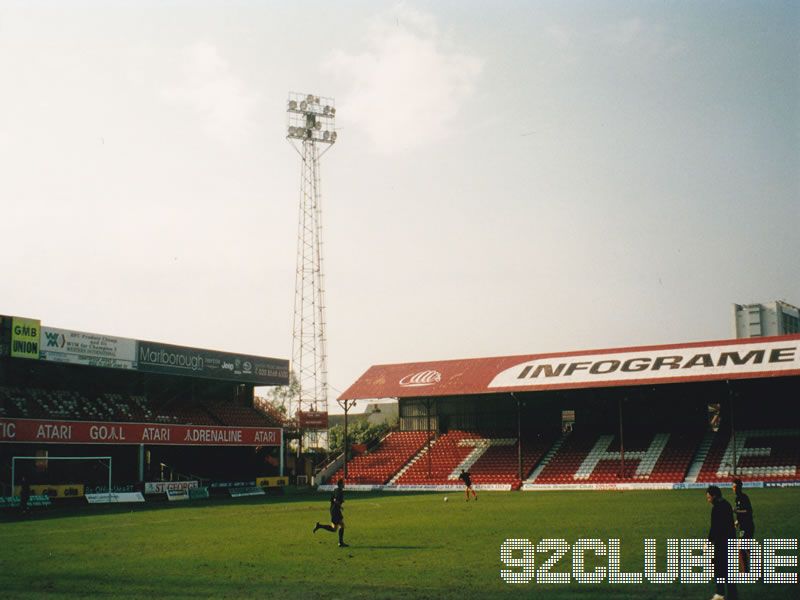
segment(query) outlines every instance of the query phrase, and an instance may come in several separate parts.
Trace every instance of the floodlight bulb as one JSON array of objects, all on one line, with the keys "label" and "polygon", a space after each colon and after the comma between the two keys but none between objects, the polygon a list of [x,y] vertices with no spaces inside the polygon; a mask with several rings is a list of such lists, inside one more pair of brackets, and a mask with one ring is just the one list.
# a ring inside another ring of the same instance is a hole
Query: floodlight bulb
[{"label": "floodlight bulb", "polygon": [[336,110],[335,107],[331,107],[330,111],[330,115],[333,116],[336,114]]},{"label": "floodlight bulb", "polygon": [[332,142],[337,140],[337,134],[334,130],[334,132],[332,132],[330,138]]},{"label": "floodlight bulb", "polygon": [[321,124],[318,120],[316,123],[315,121],[314,127],[315,129],[320,130],[321,128]]},{"label": "floodlight bulb", "polygon": [[297,103],[295,100],[291,100],[289,103],[289,108],[293,110],[295,110],[297,107]]},{"label": "floodlight bulb", "polygon": [[324,140],[328,140],[330,137],[330,132],[326,130],[323,134],[323,138]]},{"label": "floodlight bulb", "polygon": [[323,111],[326,115],[330,113],[331,108],[329,105],[325,105]]},{"label": "floodlight bulb", "polygon": [[307,103],[306,101],[302,101],[300,104],[300,109],[304,111],[305,111],[307,107]]},{"label": "floodlight bulb", "polygon": [[306,101],[310,104],[314,102],[314,96],[310,94],[309,94],[306,99]]}]

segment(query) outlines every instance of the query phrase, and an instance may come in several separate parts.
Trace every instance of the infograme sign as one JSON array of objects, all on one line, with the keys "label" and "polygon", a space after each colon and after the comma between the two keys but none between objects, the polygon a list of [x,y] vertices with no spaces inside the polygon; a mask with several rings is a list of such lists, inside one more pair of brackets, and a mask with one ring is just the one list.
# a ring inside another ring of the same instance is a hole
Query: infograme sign
[{"label": "infograme sign", "polygon": [[44,360],[89,366],[123,369],[136,369],[136,341],[132,339],[122,338],[90,333],[43,327],[41,339],[41,358]]},{"label": "infograme sign", "polygon": [[139,341],[136,354],[138,369],[142,371],[166,374],[171,374],[246,382],[261,385],[288,385],[288,360],[264,358],[245,355],[224,353],[207,350]]}]

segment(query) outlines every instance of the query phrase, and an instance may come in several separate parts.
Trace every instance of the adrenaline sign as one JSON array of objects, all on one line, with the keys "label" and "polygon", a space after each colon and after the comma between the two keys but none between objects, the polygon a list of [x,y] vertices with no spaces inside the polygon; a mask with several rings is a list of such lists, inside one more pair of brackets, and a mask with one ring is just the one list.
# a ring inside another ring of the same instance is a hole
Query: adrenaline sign
[{"label": "adrenaline sign", "polygon": [[266,428],[129,423],[87,422],[22,419],[0,419],[0,442],[26,442],[72,444],[130,444],[228,446],[281,446],[282,434],[281,428]]}]

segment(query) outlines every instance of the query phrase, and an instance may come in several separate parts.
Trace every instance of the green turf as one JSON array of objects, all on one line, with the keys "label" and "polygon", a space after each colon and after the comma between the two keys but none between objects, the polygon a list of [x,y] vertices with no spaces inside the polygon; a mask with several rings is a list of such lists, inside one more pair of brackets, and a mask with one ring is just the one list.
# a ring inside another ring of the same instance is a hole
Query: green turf
[{"label": "green turf", "polygon": [[[56,509],[24,521],[0,521],[0,598],[344,598],[551,598],[558,599],[631,598],[636,599],[711,598],[712,585],[664,585],[506,584],[501,578],[500,546],[506,538],[563,538],[571,542],[579,538],[621,538],[624,571],[643,571],[643,538],[657,538],[661,553],[666,539],[706,537],[710,509],[702,491],[630,492],[539,492],[482,493],[479,501],[466,503],[458,492],[443,503],[444,494],[348,494],[345,509],[348,548],[337,548],[335,533],[311,532],[314,521],[327,519],[327,495],[230,500],[174,505]],[[800,538],[800,489],[751,490],[755,511],[758,537]],[[799,586],[755,584],[741,587],[741,598],[800,598]],[[569,556],[555,570],[570,570]]]}]

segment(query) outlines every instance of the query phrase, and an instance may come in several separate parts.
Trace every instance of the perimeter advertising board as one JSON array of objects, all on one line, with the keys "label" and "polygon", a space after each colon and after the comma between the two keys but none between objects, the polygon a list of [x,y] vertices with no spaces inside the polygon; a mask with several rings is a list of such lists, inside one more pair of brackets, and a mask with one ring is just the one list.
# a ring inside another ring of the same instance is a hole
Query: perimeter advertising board
[{"label": "perimeter advertising board", "polygon": [[136,369],[136,340],[47,327],[42,327],[40,358],[44,360],[89,366],[123,369]]},{"label": "perimeter advertising board", "polygon": [[[85,488],[84,484],[58,484],[52,485],[48,484],[40,485],[30,485],[30,494],[39,496],[43,495],[52,498],[70,498],[83,497]],[[21,493],[21,485],[15,485],[15,495],[19,496]]]},{"label": "perimeter advertising board", "polygon": [[260,385],[288,385],[289,381],[288,372],[289,364],[288,360],[275,359],[219,352],[208,350],[169,345],[143,341],[139,341],[137,349],[138,370],[163,374],[170,374],[245,382]]}]

